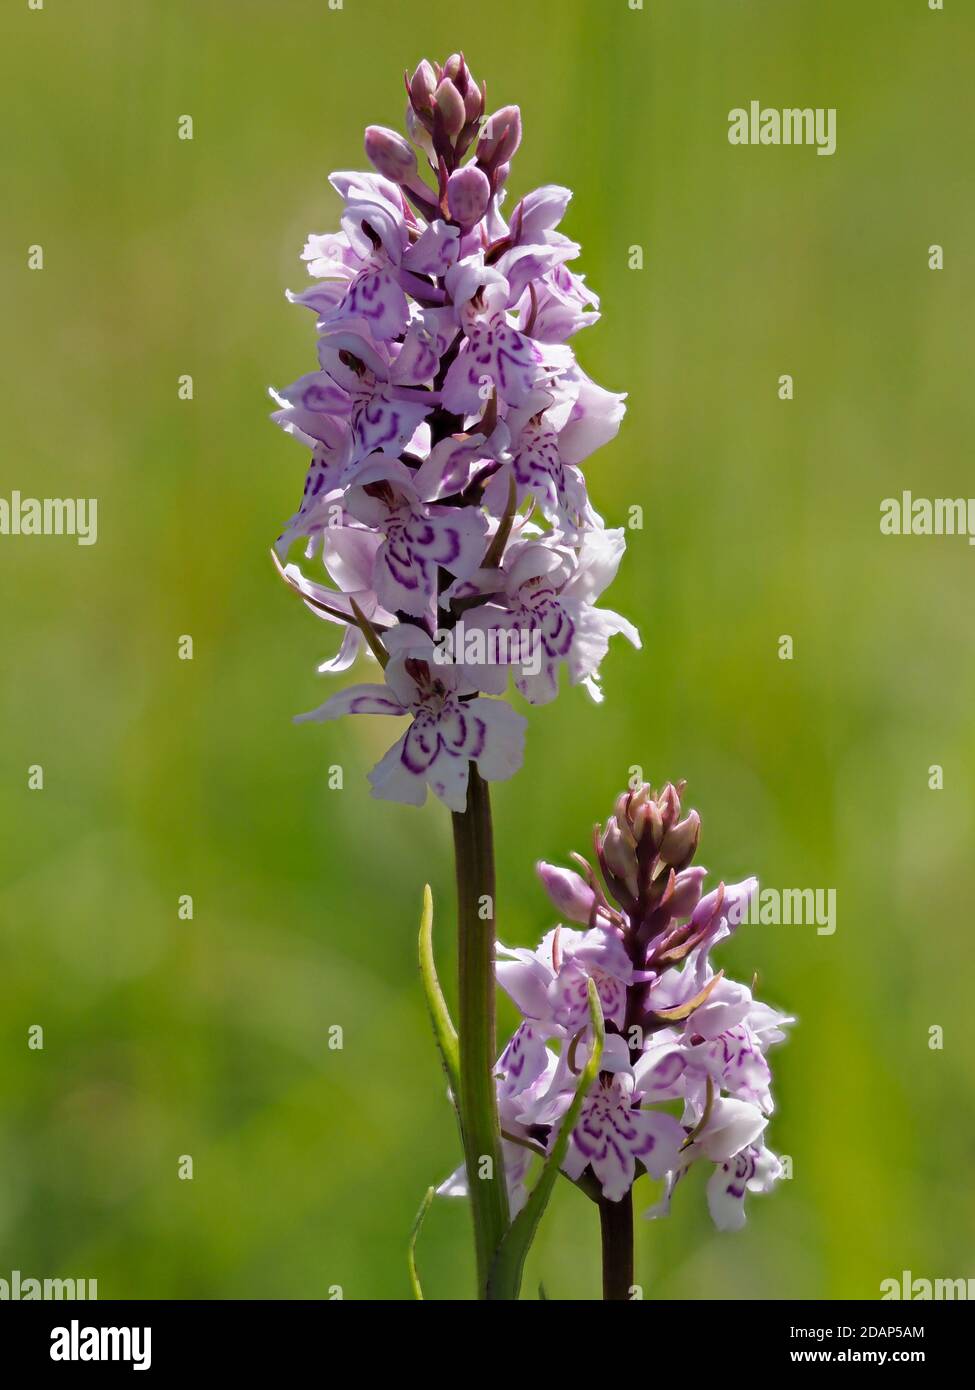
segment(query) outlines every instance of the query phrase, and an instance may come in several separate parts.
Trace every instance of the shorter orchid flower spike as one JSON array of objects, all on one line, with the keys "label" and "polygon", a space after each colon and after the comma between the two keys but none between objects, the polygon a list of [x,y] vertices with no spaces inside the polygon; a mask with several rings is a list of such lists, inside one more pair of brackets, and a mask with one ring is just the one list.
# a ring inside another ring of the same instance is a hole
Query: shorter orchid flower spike
[{"label": "shorter orchid flower spike", "polygon": [[[548,1154],[568,1112],[580,1071],[579,1053],[592,1040],[586,997],[594,988],[606,1026],[599,1073],[583,1099],[560,1162],[569,1179],[614,1204],[626,1196],[642,1172],[663,1183],[663,1194],[646,1216],[665,1215],[677,1184],[696,1161],[714,1165],[707,1187],[708,1207],[719,1230],[737,1229],[744,1221],[745,1194],[770,1191],[783,1169],[764,1141],[773,1105],[767,1050],[784,1039],[791,1018],[754,999],[751,989],[714,971],[709,954],[742,923],[742,907],[758,887],[754,878],[701,896],[706,870],[692,864],[700,834],[700,817],[682,807],[685,784],[667,784],[657,793],[647,784],[623,792],[595,842],[603,883],[582,858],[580,871],[539,863],[539,878],[561,918],[578,925],[553,927],[535,950],[498,946],[497,979],[523,1018],[497,1065],[498,1102],[506,1137],[506,1169],[513,1205],[523,1202],[533,1153]],[[454,1178],[440,1192],[456,1191]]]}]

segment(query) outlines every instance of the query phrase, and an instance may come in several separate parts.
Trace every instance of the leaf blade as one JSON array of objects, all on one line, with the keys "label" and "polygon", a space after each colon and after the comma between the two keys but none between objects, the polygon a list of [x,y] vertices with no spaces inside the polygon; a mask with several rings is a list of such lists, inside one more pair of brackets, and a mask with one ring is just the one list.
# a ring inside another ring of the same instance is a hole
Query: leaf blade
[{"label": "leaf blade", "polygon": [[433,920],[433,904],[431,887],[427,883],[424,887],[418,946],[419,965],[424,994],[433,1030],[455,1104],[460,1085],[459,1052],[458,1036],[441,989],[435,963],[432,940]]},{"label": "leaf blade", "polygon": [[424,1297],[419,1278],[416,1262],[416,1245],[420,1230],[435,1195],[435,1188],[430,1186],[426,1191],[410,1231],[408,1243],[407,1259],[411,1289],[415,1300],[424,1302]]}]

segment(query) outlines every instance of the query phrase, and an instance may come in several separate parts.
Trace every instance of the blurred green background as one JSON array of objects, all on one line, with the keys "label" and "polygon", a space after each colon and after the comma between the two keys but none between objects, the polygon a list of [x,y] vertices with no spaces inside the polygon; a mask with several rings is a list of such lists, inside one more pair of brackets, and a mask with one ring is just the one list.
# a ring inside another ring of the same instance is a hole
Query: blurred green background
[{"label": "blurred green background", "polygon": [[[656,783],[683,776],[705,823],[700,859],[718,876],[838,890],[836,935],[791,926],[743,928],[721,962],[801,1020],[777,1058],[772,1147],[793,1157],[794,1180],[752,1203],[744,1233],[714,1233],[698,1173],[682,1188],[669,1222],[639,1225],[637,1267],[648,1297],[876,1297],[886,1276],[974,1277],[972,932],[974,553],[962,538],[882,538],[878,504],[906,487],[928,498],[971,493],[972,86],[975,16],[954,0],[939,14],[919,0],[649,0],[642,13],[621,0],[495,0],[483,7],[442,0],[276,0],[47,0],[41,12],[7,0],[2,23],[4,436],[0,495],[98,496],[99,543],[0,537],[5,672],[0,693],[0,1275],[97,1277],[101,1297],[287,1297],[406,1298],[406,1235],[424,1188],[453,1169],[460,1153],[413,966],[421,883],[433,882],[443,976],[453,972],[450,817],[434,800],[421,811],[371,801],[364,775],[399,729],[371,719],[309,729],[289,721],[333,690],[313,670],[336,642],[276,581],[266,552],[300,495],[305,453],[267,422],[266,385],[287,383],[314,364],[313,318],[282,298],[303,285],[302,238],[338,220],[328,170],[363,166],[362,127],[403,120],[402,68],[462,47],[495,106],[519,101],[526,127],[512,194],[551,180],[576,189],[567,221],[605,316],[574,343],[589,373],[630,398],[622,436],[587,465],[592,498],[611,524],[646,509],[609,602],[641,625],[643,653],[618,644],[605,664],[605,706],[574,689],[530,715],[526,769],[495,793],[502,939],[532,944],[552,922],[532,862],[581,850],[635,763]],[[598,1295],[598,1221],[585,1199],[561,1183],[527,1271],[555,1299]],[[767,106],[836,106],[839,150],[730,147],[727,112],[756,98]],[[436,1204],[418,1252],[428,1297],[458,1296],[472,1285],[468,1216],[462,1203]],[[795,401],[777,399],[780,374],[795,375]],[[327,789],[331,763],[345,765],[345,791]],[[41,243],[44,271],[26,270],[27,246]],[[945,270],[928,270],[928,245],[945,246]],[[27,1050],[28,1026],[44,1025],[44,1051]],[[193,635],[194,661],[176,660],[179,635]],[[44,791],[27,790],[29,765],[44,765]],[[194,401],[176,398],[182,373],[194,376]],[[794,637],[795,660],[778,660],[779,635]],[[194,1181],[177,1180],[181,1154],[193,1155]],[[176,139],[182,114],[194,117],[193,142]],[[944,790],[928,790],[930,765],[944,766]],[[194,920],[177,920],[177,899],[189,893]]]}]

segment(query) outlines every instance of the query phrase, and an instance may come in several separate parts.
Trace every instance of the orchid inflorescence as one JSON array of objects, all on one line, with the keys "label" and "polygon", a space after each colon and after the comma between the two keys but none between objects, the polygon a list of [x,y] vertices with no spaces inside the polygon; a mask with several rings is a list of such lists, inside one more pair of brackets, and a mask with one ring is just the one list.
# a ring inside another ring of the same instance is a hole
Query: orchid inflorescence
[{"label": "orchid inflorescence", "polygon": [[[557,925],[535,950],[498,948],[497,979],[524,1017],[498,1061],[496,1078],[511,1209],[517,1212],[524,1203],[533,1154],[546,1154],[574,1095],[591,1036],[587,1004],[588,980],[594,981],[607,1029],[598,1073],[569,1139],[563,1170],[574,1182],[591,1173],[596,1192],[611,1203],[625,1198],[641,1170],[665,1182],[662,1198],[645,1213],[649,1218],[666,1214],[673,1189],[697,1159],[715,1164],[707,1188],[709,1209],[720,1230],[743,1226],[745,1191],[768,1192],[782,1172],[779,1160],[763,1143],[773,1105],[766,1052],[792,1020],[755,999],[750,988],[714,972],[709,955],[739,924],[758,885],[754,878],[701,895],[707,870],[693,864],[701,829],[696,811],[681,819],[682,784],[665,786],[659,795],[644,783],[621,796],[594,845],[603,883],[587,860],[577,857],[582,873],[540,862],[538,872],[552,902],[572,927]],[[445,1196],[467,1192],[462,1168],[440,1187]]]},{"label": "orchid inflorescence", "polygon": [[[550,185],[524,195],[506,222],[502,212],[510,166],[521,140],[521,112],[511,105],[484,117],[484,97],[461,54],[441,67],[422,61],[408,82],[408,130],[432,174],[423,178],[413,144],[392,130],[370,125],[364,147],[375,172],[334,172],[330,181],[345,203],[339,232],[310,236],[302,253],[316,284],[291,298],[317,315],[319,367],[275,395],[275,421],[312,451],[301,504],[274,547],[283,576],[318,617],[346,626],[340,650],[318,670],[344,672],[361,651],[383,662],[385,681],[347,687],[301,719],[321,722],[361,712],[409,716],[411,727],[370,774],[374,796],[421,805],[428,785],[454,811],[465,809],[470,762],[487,781],[508,778],[522,762],[525,719],[502,699],[510,679],[532,705],[553,700],[562,668],[599,700],[598,670],[613,633],[640,642],[632,623],[594,604],[616,573],[625,545],[622,529],[607,529],[589,500],[580,462],[619,431],[624,397],[601,389],[579,367],[567,339],[598,318],[598,297],[567,266],[581,248],[557,228],[572,194]],[[286,556],[299,539],[308,560],[321,559],[330,584],[308,576]]]}]

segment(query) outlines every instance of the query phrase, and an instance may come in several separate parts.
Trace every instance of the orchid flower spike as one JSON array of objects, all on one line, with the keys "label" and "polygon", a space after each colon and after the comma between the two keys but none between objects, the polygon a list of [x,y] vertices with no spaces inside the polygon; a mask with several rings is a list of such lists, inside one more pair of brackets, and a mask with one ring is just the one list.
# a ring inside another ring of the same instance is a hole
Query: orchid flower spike
[{"label": "orchid flower spike", "polygon": [[[696,811],[682,811],[683,782],[655,791],[645,784],[622,793],[595,841],[599,872],[576,857],[584,872],[539,863],[540,880],[564,923],[549,930],[536,950],[498,946],[497,979],[523,1017],[499,1059],[496,1076],[503,1133],[513,1137],[504,1148],[512,1206],[523,1204],[531,1154],[517,1139],[530,1140],[535,1152],[550,1150],[571,1102],[589,1029],[586,1004],[589,981],[595,983],[607,1034],[599,1072],[569,1138],[562,1169],[573,1182],[588,1181],[606,1202],[620,1202],[643,1171],[662,1183],[662,1195],[645,1214],[651,1218],[665,1214],[675,1187],[695,1162],[714,1165],[707,1186],[708,1207],[719,1230],[734,1230],[744,1224],[746,1193],[769,1191],[782,1174],[781,1162],[764,1143],[773,1104],[767,1050],[783,1039],[792,1018],[755,999],[751,989],[714,971],[710,954],[739,927],[758,884],[754,878],[703,893],[706,870],[693,863],[702,827]],[[460,1171],[440,1187],[445,1196],[464,1190]]]},{"label": "orchid flower spike", "polygon": [[[317,365],[289,386],[273,391],[273,420],[310,453],[300,503],[278,537],[274,550],[286,580],[316,617],[348,628],[339,652],[318,666],[328,676],[380,655],[385,683],[351,686],[300,719],[325,722],[346,713],[403,714],[413,722],[369,776],[375,796],[421,803],[428,787],[453,810],[465,810],[470,762],[488,779],[509,778],[521,764],[526,719],[507,703],[512,689],[531,705],[554,700],[562,677],[600,699],[599,667],[615,634],[641,643],[632,622],[596,602],[615,576],[626,546],[622,528],[607,529],[589,499],[582,463],[619,432],[625,397],[599,387],[579,367],[569,339],[598,318],[598,297],[570,267],[581,248],[559,228],[572,194],[552,184],[525,193],[506,218],[503,208],[523,130],[517,105],[486,111],[486,91],[460,52],[440,64],[423,60],[407,77],[406,134],[377,123],[366,127],[364,148],[371,170],[332,173],[331,184],[344,203],[338,230],[308,236],[302,255],[312,284],[288,297],[315,314]],[[289,553],[300,543],[304,561]]]}]

